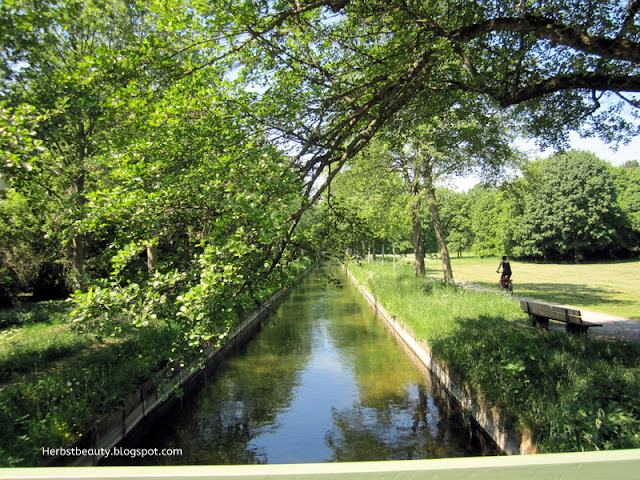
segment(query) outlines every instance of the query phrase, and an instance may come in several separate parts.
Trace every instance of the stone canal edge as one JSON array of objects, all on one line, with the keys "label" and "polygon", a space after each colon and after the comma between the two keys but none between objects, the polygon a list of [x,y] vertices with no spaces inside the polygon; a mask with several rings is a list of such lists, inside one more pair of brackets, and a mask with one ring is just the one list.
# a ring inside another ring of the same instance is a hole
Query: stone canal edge
[{"label": "stone canal edge", "polygon": [[205,349],[203,360],[186,365],[176,361],[162,370],[142,385],[124,401],[122,406],[114,409],[98,420],[72,445],[57,450],[75,452],[71,454],[57,455],[47,461],[43,466],[69,466],[74,467],[98,465],[105,456],[102,452],[109,451],[146,424],[165,415],[185,395],[197,388],[208,370],[221,364],[239,346],[245,343],[251,338],[295,284],[299,283],[316,265],[314,262],[292,284],[277,291],[265,300],[260,308],[245,315],[238,325],[228,336],[228,340],[221,346],[211,345]]},{"label": "stone canal edge", "polygon": [[400,345],[404,348],[435,376],[441,384],[464,410],[470,414],[477,423],[505,454],[510,455],[535,454],[537,450],[534,445],[530,431],[520,432],[513,431],[504,427],[501,420],[501,412],[496,408],[489,407],[484,399],[474,394],[468,385],[460,381],[444,362],[434,356],[427,342],[417,339],[412,331],[388,313],[384,307],[351,273],[346,266],[342,266],[348,277],[357,287],[377,314],[387,323]]}]

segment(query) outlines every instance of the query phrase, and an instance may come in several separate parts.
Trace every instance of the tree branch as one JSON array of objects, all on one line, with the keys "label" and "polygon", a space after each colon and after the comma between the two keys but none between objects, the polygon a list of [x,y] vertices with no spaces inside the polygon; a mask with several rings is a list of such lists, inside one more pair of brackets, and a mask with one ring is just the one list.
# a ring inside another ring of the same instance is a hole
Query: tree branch
[{"label": "tree branch", "polygon": [[459,28],[448,35],[449,39],[455,42],[464,42],[475,39],[492,32],[516,32],[532,34],[538,38],[549,40],[559,45],[563,45],[587,53],[610,59],[626,61],[640,64],[640,43],[622,39],[615,39],[599,36],[594,36],[552,19],[540,16],[527,15],[519,18],[496,18],[480,23]]},{"label": "tree branch", "polygon": [[522,88],[502,94],[498,94],[487,92],[497,100],[502,107],[513,105],[549,94],[564,90],[573,89],[590,89],[619,92],[619,91],[632,92],[640,92],[640,76],[616,76],[594,73],[587,73],[579,75],[563,75],[550,78],[543,80]]}]

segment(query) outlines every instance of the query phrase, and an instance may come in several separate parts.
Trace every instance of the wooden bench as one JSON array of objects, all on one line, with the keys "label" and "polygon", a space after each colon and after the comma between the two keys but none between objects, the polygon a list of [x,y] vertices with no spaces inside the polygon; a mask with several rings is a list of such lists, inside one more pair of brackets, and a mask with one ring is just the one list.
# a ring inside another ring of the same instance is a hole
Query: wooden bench
[{"label": "wooden bench", "polygon": [[521,300],[520,305],[523,310],[528,313],[532,326],[548,329],[549,320],[553,320],[565,323],[567,332],[574,333],[586,333],[589,327],[603,326],[601,324],[583,321],[581,317],[581,311],[552,304],[526,300]]}]

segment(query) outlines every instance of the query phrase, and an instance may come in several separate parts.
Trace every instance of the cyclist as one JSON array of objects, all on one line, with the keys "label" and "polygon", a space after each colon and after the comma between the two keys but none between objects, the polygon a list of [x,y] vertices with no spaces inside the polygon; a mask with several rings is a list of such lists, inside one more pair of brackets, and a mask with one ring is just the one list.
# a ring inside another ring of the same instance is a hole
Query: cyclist
[{"label": "cyclist", "polygon": [[510,278],[512,274],[510,264],[506,256],[502,256],[502,260],[500,263],[496,272],[499,273],[502,268],[502,272],[500,282],[502,288],[508,288],[510,282]]}]

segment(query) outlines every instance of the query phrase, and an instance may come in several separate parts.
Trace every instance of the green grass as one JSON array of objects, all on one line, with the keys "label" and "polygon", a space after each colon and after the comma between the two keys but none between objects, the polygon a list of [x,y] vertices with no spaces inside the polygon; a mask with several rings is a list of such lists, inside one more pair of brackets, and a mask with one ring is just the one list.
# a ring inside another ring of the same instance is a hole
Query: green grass
[{"label": "green grass", "polygon": [[[640,274],[640,259],[595,263],[571,264],[550,264],[528,263],[511,260],[513,274],[514,290],[517,295],[539,299],[545,301],[596,311],[633,319],[640,320]],[[490,259],[469,258],[460,260],[454,259],[452,265],[456,279],[494,288],[499,276],[495,272],[500,258]]]},{"label": "green grass", "polygon": [[523,314],[517,303],[507,296],[499,295],[492,295],[454,285],[447,285],[438,281],[427,281],[415,277],[411,268],[404,267],[394,271],[390,264],[371,263],[360,267],[350,266],[351,270],[362,283],[375,292],[378,298],[389,312],[411,325],[415,333],[426,339],[434,339],[449,335],[456,327],[456,319],[479,315],[494,316],[514,321],[522,321]]},{"label": "green grass", "polygon": [[76,329],[69,323],[68,313],[73,306],[67,302],[55,301],[30,304],[1,311],[0,348],[0,382],[4,383],[0,392],[0,466],[38,466],[45,458],[41,454],[43,446],[62,447],[71,445],[95,420],[128,397],[140,384],[161,369],[173,352],[176,330],[163,325],[133,332],[108,344],[99,344],[96,334]]},{"label": "green grass", "polygon": [[77,331],[68,323],[67,313],[72,309],[69,303],[62,301],[49,301],[36,304],[27,304],[14,308],[0,311],[1,324],[4,328],[0,329],[0,382],[5,382],[16,376],[27,373],[39,373],[51,363],[76,354],[95,342],[95,336]]},{"label": "green grass", "polygon": [[72,362],[62,363],[51,374],[37,378],[26,378],[21,381],[14,381],[0,392],[0,431],[0,466],[36,466],[43,463],[42,448],[48,446],[53,448],[70,446],[98,418],[123,402],[143,382],[161,369],[171,354],[177,331],[168,327],[142,329],[135,337],[97,349],[89,355],[80,356]]},{"label": "green grass", "polygon": [[9,336],[10,340],[0,340],[0,383],[25,373],[38,373],[55,361],[64,359],[78,353],[87,347],[95,343],[95,336],[73,330],[70,325],[64,324],[53,327],[47,324],[42,324],[35,328],[26,328],[19,332],[15,332],[15,337]]},{"label": "green grass", "polygon": [[46,301],[35,303],[28,303],[12,308],[4,309],[0,309],[0,331],[6,330],[12,327],[19,327],[44,323],[45,324],[57,324],[64,321],[67,313],[70,311],[71,307],[66,301],[53,300],[55,301]]},{"label": "green grass", "polygon": [[[578,264],[556,264],[528,263],[510,259],[513,272],[514,293],[517,295],[609,314],[636,320],[640,320],[640,265],[640,259]],[[454,278],[459,281],[472,283],[492,289],[497,289],[498,276],[496,269],[500,261],[499,257],[493,258],[482,258],[470,256],[452,259]],[[440,260],[429,259],[426,263],[429,274],[442,276]],[[410,268],[411,259],[405,256],[402,268]]]},{"label": "green grass", "polygon": [[507,296],[469,290],[455,285],[449,286],[433,280],[415,278],[411,267],[402,267],[395,271],[390,264],[364,264],[349,266],[352,272],[397,319],[407,324],[419,338],[427,341],[438,358],[448,363],[453,372],[492,405],[500,408],[508,425],[521,431],[531,430],[538,451],[554,452],[631,448],[640,448],[640,344],[600,340],[587,335],[569,335],[565,333],[524,328],[526,321],[516,301]]}]

